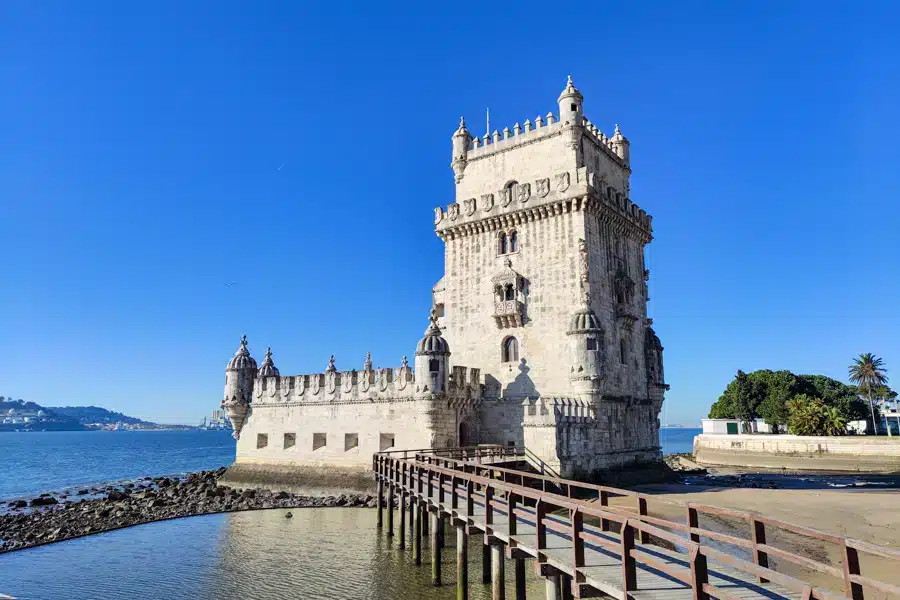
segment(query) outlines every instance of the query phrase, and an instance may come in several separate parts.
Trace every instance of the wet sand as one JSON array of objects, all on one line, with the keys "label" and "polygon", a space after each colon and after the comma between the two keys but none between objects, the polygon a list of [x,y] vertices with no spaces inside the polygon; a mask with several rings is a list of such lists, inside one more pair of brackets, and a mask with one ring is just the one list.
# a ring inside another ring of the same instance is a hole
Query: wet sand
[{"label": "wet sand", "polygon": [[[810,527],[824,532],[857,539],[892,548],[900,548],[900,489],[770,489],[707,487],[680,483],[640,486],[641,491],[658,495],[660,499],[710,505],[757,512],[779,520]],[[785,532],[771,532],[767,531],[770,545],[843,569],[843,551],[837,545]],[[860,554],[861,572],[864,576],[900,586],[900,562]],[[842,592],[843,582],[831,576],[799,567],[782,560],[770,560],[777,570],[806,580],[816,585]],[[700,526],[749,539],[749,527],[746,523],[701,516]],[[651,501],[648,506],[651,514],[684,521],[684,509]],[[866,598],[885,599],[898,597],[866,590]]]}]

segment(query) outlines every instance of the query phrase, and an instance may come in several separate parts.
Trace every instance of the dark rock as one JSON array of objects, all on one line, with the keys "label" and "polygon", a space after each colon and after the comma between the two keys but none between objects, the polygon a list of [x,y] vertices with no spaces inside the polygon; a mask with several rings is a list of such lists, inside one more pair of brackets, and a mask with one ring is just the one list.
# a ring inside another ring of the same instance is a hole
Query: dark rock
[{"label": "dark rock", "polygon": [[58,500],[51,496],[43,496],[32,499],[30,505],[33,506],[40,506],[53,505],[58,504]]},{"label": "dark rock", "polygon": [[81,489],[77,491],[77,495],[86,495],[90,493],[89,489]]},{"label": "dark rock", "polygon": [[27,507],[28,506],[28,502],[24,500],[15,500],[8,503],[8,506],[14,509],[18,509]]},{"label": "dark rock", "polygon": [[291,512],[289,510],[285,515],[286,518],[292,518],[293,516]]},{"label": "dark rock", "polygon": [[114,489],[109,492],[107,496],[107,500],[113,502],[119,502],[125,500],[129,498],[129,493],[125,492]]}]

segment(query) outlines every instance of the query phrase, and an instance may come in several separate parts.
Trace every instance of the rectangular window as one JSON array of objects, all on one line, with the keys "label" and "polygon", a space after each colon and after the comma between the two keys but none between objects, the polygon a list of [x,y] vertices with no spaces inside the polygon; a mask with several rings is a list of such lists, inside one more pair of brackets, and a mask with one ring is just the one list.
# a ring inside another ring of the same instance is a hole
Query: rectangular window
[{"label": "rectangular window", "polygon": [[283,441],[283,449],[287,449],[295,446],[296,440],[296,433],[285,433]]},{"label": "rectangular window", "polygon": [[327,438],[325,433],[313,433],[313,450],[317,450],[321,448],[326,446]]},{"label": "rectangular window", "polygon": [[394,434],[390,433],[380,433],[380,451],[384,451],[388,449],[393,447],[395,442]]},{"label": "rectangular window", "polygon": [[592,350],[597,350],[597,339],[592,337],[587,339],[587,350],[591,351]]},{"label": "rectangular window", "polygon": [[267,434],[257,434],[257,449],[260,449],[266,447],[268,443],[268,438]]},{"label": "rectangular window", "polygon": [[627,364],[627,350],[626,343],[625,339],[620,339],[620,361],[622,365]]},{"label": "rectangular window", "polygon": [[345,451],[358,447],[358,434],[353,433],[351,434],[345,434]]},{"label": "rectangular window", "polygon": [[507,440],[507,446],[510,447],[515,447],[516,444],[515,441],[513,441],[509,440],[508,442]]},{"label": "rectangular window", "polygon": [[442,303],[440,303],[435,306],[436,316],[439,317],[444,317],[445,315],[445,305]]}]

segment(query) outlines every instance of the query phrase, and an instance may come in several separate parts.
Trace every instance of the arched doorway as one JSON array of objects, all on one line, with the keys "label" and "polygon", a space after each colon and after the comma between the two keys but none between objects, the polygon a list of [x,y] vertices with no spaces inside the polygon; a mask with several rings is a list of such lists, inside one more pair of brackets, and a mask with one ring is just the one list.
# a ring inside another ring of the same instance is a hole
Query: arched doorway
[{"label": "arched doorway", "polygon": [[460,447],[463,447],[471,445],[471,440],[469,427],[467,423],[461,422],[459,425],[459,430],[458,443]]}]

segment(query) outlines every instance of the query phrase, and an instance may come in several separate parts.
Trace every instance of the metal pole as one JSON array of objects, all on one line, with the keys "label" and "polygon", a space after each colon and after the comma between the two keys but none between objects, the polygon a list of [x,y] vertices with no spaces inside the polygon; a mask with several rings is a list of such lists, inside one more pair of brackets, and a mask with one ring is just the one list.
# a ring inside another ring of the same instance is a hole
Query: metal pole
[{"label": "metal pole", "polygon": [[383,526],[383,507],[384,503],[383,494],[383,481],[379,478],[377,485],[377,527],[380,528]]},{"label": "metal pole", "polygon": [[393,534],[393,516],[394,494],[394,486],[391,482],[388,489],[387,512],[387,536],[392,538]]},{"label": "metal pole", "polygon": [[399,539],[399,549],[405,549],[405,516],[406,512],[405,509],[407,500],[405,491],[400,489],[399,516],[400,520],[398,529]]},{"label": "metal pole", "polygon": [[482,544],[482,583],[487,584],[491,583],[491,561],[490,548],[487,544]]},{"label": "metal pole", "polygon": [[515,577],[515,594],[516,600],[526,600],[526,594],[525,563],[525,559],[518,557],[514,559]]}]

